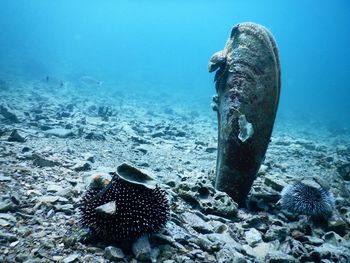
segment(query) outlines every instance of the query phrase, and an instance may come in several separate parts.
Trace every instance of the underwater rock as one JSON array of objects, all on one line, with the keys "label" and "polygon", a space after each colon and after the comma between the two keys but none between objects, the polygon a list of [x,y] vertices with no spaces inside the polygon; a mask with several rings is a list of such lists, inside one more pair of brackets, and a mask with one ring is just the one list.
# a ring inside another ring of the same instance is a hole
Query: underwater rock
[{"label": "underwater rock", "polygon": [[186,201],[206,214],[211,214],[229,218],[231,218],[235,216],[237,212],[237,204],[226,193],[216,190],[211,184],[209,180],[204,177],[200,176],[195,180],[189,178],[183,180],[185,181],[178,184],[175,189],[176,193]]},{"label": "underwater rock", "polygon": [[133,243],[132,248],[133,254],[134,254],[136,259],[140,260],[145,261],[149,260],[151,255],[151,248],[148,237],[146,236],[142,236],[142,237],[138,239]]},{"label": "underwater rock", "polygon": [[53,128],[55,129],[50,129],[45,132],[48,136],[49,135],[55,136],[61,138],[68,138],[74,136],[73,132],[71,130],[62,128]]},{"label": "underwater rock", "polygon": [[125,256],[122,250],[119,248],[111,246],[109,246],[105,248],[104,255],[105,258],[111,260],[111,261],[115,261],[123,259]]},{"label": "underwater rock", "polygon": [[5,106],[1,105],[0,106],[0,115],[1,115],[6,119],[14,123],[18,123],[20,122],[15,114],[9,111]]},{"label": "underwater rock", "polygon": [[93,132],[89,132],[85,137],[85,139],[99,141],[105,141],[106,139],[104,135],[100,133]]},{"label": "underwater rock", "polygon": [[264,241],[270,241],[277,240],[281,241],[285,240],[288,233],[287,228],[285,227],[272,225],[264,235]]},{"label": "underwater rock", "polygon": [[280,87],[280,63],[276,44],[271,33],[265,27],[252,23],[241,23],[234,27],[224,49],[214,54],[210,60],[208,67],[209,72],[216,71],[215,77],[217,96],[213,98],[214,108],[218,116],[218,148],[215,187],[219,190],[227,193],[241,206],[245,204],[246,198],[265,155],[272,131],[279,99]]},{"label": "underwater rock", "polygon": [[43,167],[53,167],[61,164],[57,161],[49,159],[45,157],[43,157],[35,153],[32,156],[33,160],[33,164],[36,166]]},{"label": "underwater rock", "polygon": [[287,254],[280,251],[271,251],[266,255],[265,260],[264,262],[269,263],[295,263],[299,262],[299,261],[290,255]]},{"label": "underwater rock", "polygon": [[117,167],[117,172],[113,173],[113,177],[110,182],[101,176],[97,176],[91,183],[89,188],[82,198],[80,206],[80,224],[84,227],[88,227],[95,236],[103,240],[108,240],[115,241],[128,239],[132,240],[136,239],[145,234],[151,234],[159,232],[165,225],[169,219],[170,213],[169,201],[164,190],[160,189],[155,183],[149,175],[127,164],[123,164]]},{"label": "underwater rock", "polygon": [[346,164],[339,165],[337,168],[338,173],[341,175],[344,180],[349,181],[350,181],[350,163],[344,163]]},{"label": "underwater rock", "polygon": [[254,228],[252,228],[245,232],[245,239],[249,245],[253,247],[256,244],[261,242],[262,240],[262,236],[260,232]]},{"label": "underwater rock", "polygon": [[20,135],[16,129],[14,129],[11,133],[9,137],[8,136],[8,141],[15,142],[24,142],[27,140],[22,136]]},{"label": "underwater rock", "polygon": [[80,161],[78,161],[72,168],[73,170],[78,172],[83,171],[87,171],[91,170],[91,166],[90,162]]}]

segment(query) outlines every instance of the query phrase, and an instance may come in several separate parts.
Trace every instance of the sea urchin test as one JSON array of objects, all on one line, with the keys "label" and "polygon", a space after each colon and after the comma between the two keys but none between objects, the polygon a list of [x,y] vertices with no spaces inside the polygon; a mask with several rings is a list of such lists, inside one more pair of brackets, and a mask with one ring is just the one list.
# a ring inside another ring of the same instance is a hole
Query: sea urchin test
[{"label": "sea urchin test", "polygon": [[229,194],[240,206],[244,205],[246,199],[266,152],[271,135],[278,105],[280,90],[280,66],[277,46],[271,33],[263,26],[252,23],[241,23],[234,27],[224,49],[214,54],[210,60],[208,67],[209,72],[216,71],[215,78],[217,95],[213,98],[213,109],[217,111],[218,121],[218,149],[216,169],[216,188]]},{"label": "sea urchin test", "polygon": [[329,218],[332,214],[335,208],[335,200],[333,194],[327,189],[316,181],[308,180],[298,181],[285,187],[284,188],[281,193],[281,198],[279,202],[281,204],[282,208],[289,212],[299,214],[310,216],[315,219],[325,219]]},{"label": "sea urchin test", "polygon": [[80,224],[90,229],[93,235],[103,240],[117,241],[126,239],[131,240],[135,239],[145,234],[150,234],[158,232],[164,227],[168,220],[170,213],[169,202],[165,192],[156,185],[151,177],[137,169],[127,164],[123,164],[117,167],[117,172],[112,174],[113,176],[112,181],[104,180],[101,176],[96,176],[91,182],[90,187],[82,198],[80,209]]}]

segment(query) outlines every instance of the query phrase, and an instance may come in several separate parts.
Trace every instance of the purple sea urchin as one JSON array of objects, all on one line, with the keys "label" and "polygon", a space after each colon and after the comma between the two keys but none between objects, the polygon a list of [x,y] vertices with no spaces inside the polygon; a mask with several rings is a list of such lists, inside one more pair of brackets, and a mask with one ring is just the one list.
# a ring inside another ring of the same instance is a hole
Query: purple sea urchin
[{"label": "purple sea urchin", "polygon": [[[119,174],[115,174],[111,182],[105,187],[98,182],[92,185],[96,187],[91,187],[82,198],[80,209],[81,218],[80,222],[83,227],[88,227],[96,237],[106,240],[115,240],[135,239],[145,234],[150,234],[158,232],[164,227],[169,218],[169,203],[165,191],[161,189],[157,186],[153,188],[149,188],[144,185],[125,180]],[[101,180],[97,177],[96,180]]]},{"label": "purple sea urchin", "polygon": [[318,187],[300,182],[295,183],[287,186],[283,189],[281,193],[281,197],[280,201],[282,208],[292,213],[301,214],[311,216],[314,218],[327,218],[332,215],[335,205],[335,201],[332,193],[331,193],[326,189],[322,186],[318,185]]}]

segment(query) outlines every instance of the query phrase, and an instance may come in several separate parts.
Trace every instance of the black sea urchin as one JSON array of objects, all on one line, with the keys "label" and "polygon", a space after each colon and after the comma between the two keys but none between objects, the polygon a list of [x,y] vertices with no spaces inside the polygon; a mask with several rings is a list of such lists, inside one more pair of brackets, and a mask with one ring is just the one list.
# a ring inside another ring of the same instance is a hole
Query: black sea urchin
[{"label": "black sea urchin", "polygon": [[110,240],[115,241],[129,239],[135,239],[145,234],[150,234],[158,232],[164,227],[169,218],[169,203],[165,191],[160,189],[158,186],[152,189],[146,187],[142,185],[123,180],[119,176],[115,175],[110,183],[103,188],[99,187],[91,187],[82,198],[80,209],[81,218],[80,222],[83,227],[88,227],[96,237],[106,240]]},{"label": "black sea urchin", "polygon": [[283,189],[281,193],[281,197],[280,201],[282,208],[292,213],[301,214],[311,216],[314,218],[328,218],[332,213],[334,209],[335,205],[335,201],[332,193],[331,193],[326,189],[322,186],[316,187],[300,182],[295,183],[287,186]]}]

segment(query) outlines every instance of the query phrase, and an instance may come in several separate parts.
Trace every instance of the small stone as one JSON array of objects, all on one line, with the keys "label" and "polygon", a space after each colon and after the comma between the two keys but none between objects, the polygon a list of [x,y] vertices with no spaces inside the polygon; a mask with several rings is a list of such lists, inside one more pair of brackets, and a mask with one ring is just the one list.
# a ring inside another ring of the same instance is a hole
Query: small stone
[{"label": "small stone", "polygon": [[340,235],[344,235],[346,231],[347,227],[347,225],[345,221],[336,213],[333,213],[332,217],[328,220],[327,230],[329,231],[333,231],[339,234]]},{"label": "small stone", "polygon": [[256,244],[260,242],[261,242],[262,238],[261,233],[257,230],[254,228],[252,228],[245,232],[245,238],[248,244],[253,247]]},{"label": "small stone", "polygon": [[12,180],[11,177],[8,177],[0,174],[0,182],[10,182]]},{"label": "small stone", "polygon": [[287,233],[287,229],[286,227],[276,226],[271,226],[271,228],[265,233],[264,238],[265,241],[270,241],[277,240],[282,241],[286,239]]},{"label": "small stone", "polygon": [[105,141],[106,139],[104,135],[99,133],[91,132],[89,133],[85,136],[85,139],[92,140],[101,141]]},{"label": "small stone", "polygon": [[17,207],[13,202],[9,201],[3,201],[1,202],[0,203],[0,212],[7,212],[16,211],[17,209]]},{"label": "small stone", "polygon": [[266,175],[265,178],[265,182],[264,180],[265,185],[269,186],[275,190],[279,192],[287,185],[286,182],[285,182],[277,177],[279,175]]},{"label": "small stone", "polygon": [[339,165],[337,168],[338,173],[339,173],[344,180],[349,181],[350,181],[350,163],[344,163],[346,164]]},{"label": "small stone", "polygon": [[16,217],[13,216],[13,215],[6,213],[0,213],[0,217],[1,219],[5,219],[5,220],[13,222],[17,222]]},{"label": "small stone", "polygon": [[11,243],[10,244],[9,246],[13,248],[14,247],[19,243],[19,240],[18,240],[16,241],[15,241]]},{"label": "small stone", "polygon": [[307,236],[303,237],[305,238],[305,243],[306,243],[317,246],[322,245],[324,242],[324,240],[320,238],[312,236]]},{"label": "small stone", "polygon": [[1,115],[6,119],[10,121],[15,123],[19,123],[19,121],[16,115],[8,110],[5,106],[1,105],[0,106],[0,115]]},{"label": "small stone", "polygon": [[87,171],[91,170],[91,164],[88,162],[80,161],[76,163],[72,168],[74,170],[78,172],[81,171]]},{"label": "small stone", "polygon": [[75,253],[68,256],[69,257],[64,258],[62,262],[65,263],[70,263],[75,261],[78,260],[79,256],[80,258],[80,255]]},{"label": "small stone", "polygon": [[132,248],[133,253],[138,260],[150,260],[151,247],[147,236],[144,236],[140,238],[133,243]]},{"label": "small stone", "polygon": [[39,201],[43,203],[54,203],[58,201],[59,200],[59,196],[50,196],[46,195],[48,196],[42,196],[38,198]]},{"label": "small stone", "polygon": [[9,226],[11,224],[9,222],[5,220],[0,218],[0,226],[3,227]]},{"label": "small stone", "polygon": [[55,184],[50,184],[49,186],[48,184],[47,191],[50,192],[60,192],[64,190],[63,187],[60,186]]},{"label": "small stone", "polygon": [[227,247],[224,247],[217,252],[216,256],[217,262],[222,262],[241,263],[245,263],[247,262],[244,256],[240,253],[234,250]]},{"label": "small stone", "polygon": [[50,129],[46,131],[47,136],[48,135],[55,136],[61,138],[66,138],[73,137],[74,135],[74,134],[71,130],[62,128],[53,128],[55,129]]},{"label": "small stone", "polygon": [[119,248],[111,246],[109,246],[105,248],[104,252],[104,256],[107,260],[108,259],[112,261],[115,261],[123,259],[125,256],[122,250]]},{"label": "small stone", "polygon": [[90,163],[94,163],[95,159],[94,155],[90,153],[88,153],[84,155],[84,159],[87,161],[92,162]]},{"label": "small stone", "polygon": [[157,259],[158,258],[160,253],[160,249],[157,247],[156,247],[152,249],[150,255],[150,259],[152,263],[154,263],[158,262]]},{"label": "small stone", "polygon": [[66,204],[62,205],[59,204],[55,205],[54,204],[55,211],[58,212],[64,212],[66,214],[72,214],[74,210],[74,208],[72,204]]},{"label": "small stone", "polygon": [[264,260],[266,256],[270,251],[274,250],[274,246],[270,243],[260,242],[262,243],[255,244],[257,245],[253,248],[248,245],[244,245],[242,246],[244,250],[245,250],[247,254],[260,260]]},{"label": "small stone", "polygon": [[335,246],[337,246],[341,245],[344,241],[344,239],[336,233],[332,231],[325,233],[322,238],[326,241],[324,242],[326,242]]},{"label": "small stone", "polygon": [[9,137],[8,136],[8,141],[13,142],[24,142],[27,140],[22,136],[20,135],[16,129],[14,129],[11,133]]},{"label": "small stone", "polygon": [[26,146],[22,148],[22,153],[25,153],[30,151],[31,149],[32,148]]},{"label": "small stone", "polygon": [[182,216],[185,222],[190,225],[193,229],[202,234],[214,233],[213,232],[213,227],[210,225],[197,215],[193,213],[188,212],[184,212]]},{"label": "small stone", "polygon": [[213,153],[217,151],[217,147],[215,146],[208,146],[205,150],[205,152],[209,153]]},{"label": "small stone", "polygon": [[18,240],[17,236],[13,234],[9,233],[7,233],[0,231],[0,243],[13,242]]},{"label": "small stone", "polygon": [[302,242],[305,240],[305,234],[302,232],[296,229],[291,232],[291,236],[295,239]]},{"label": "small stone", "polygon": [[265,262],[270,263],[295,263],[299,262],[299,261],[290,255],[287,254],[280,251],[272,251],[268,253],[265,258]]},{"label": "small stone", "polygon": [[37,154],[34,154],[32,155],[33,159],[33,163],[35,166],[44,167],[53,167],[60,164],[59,163],[59,162],[45,158]]}]

